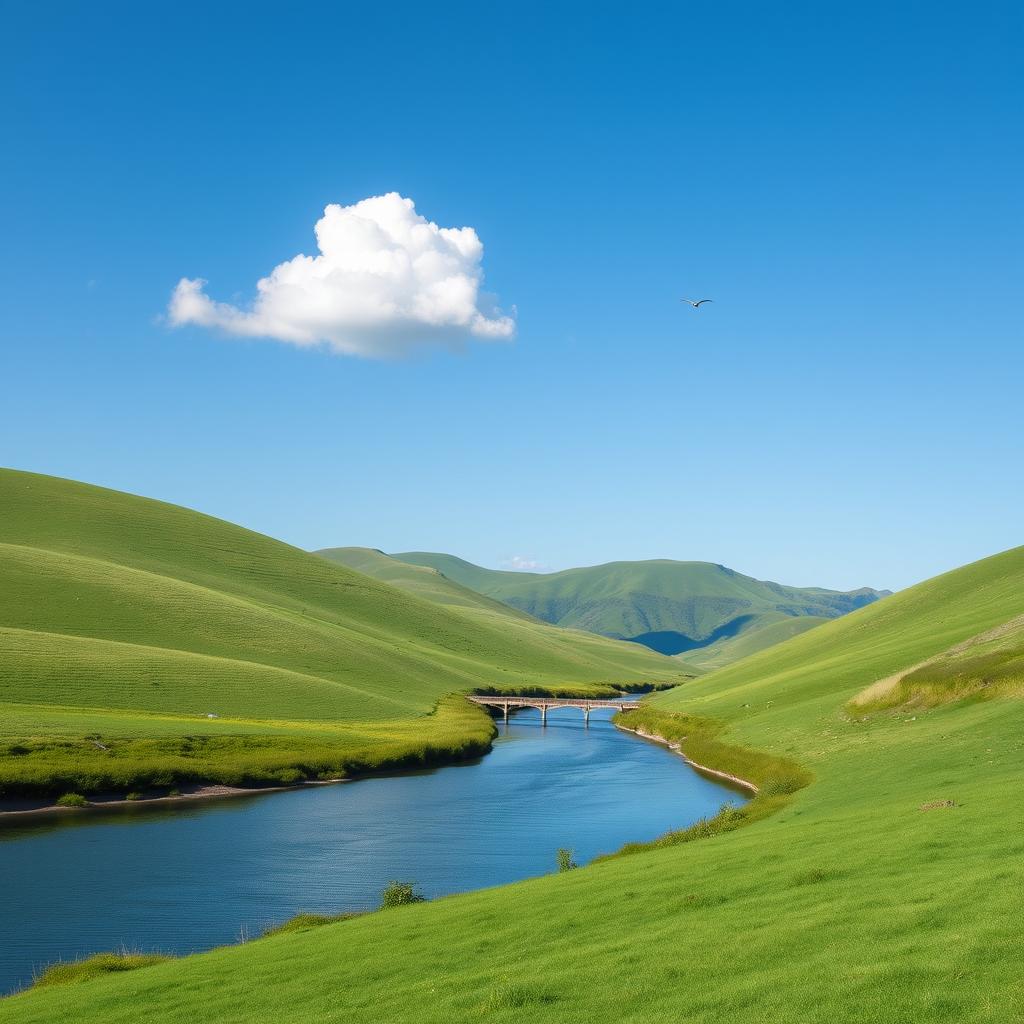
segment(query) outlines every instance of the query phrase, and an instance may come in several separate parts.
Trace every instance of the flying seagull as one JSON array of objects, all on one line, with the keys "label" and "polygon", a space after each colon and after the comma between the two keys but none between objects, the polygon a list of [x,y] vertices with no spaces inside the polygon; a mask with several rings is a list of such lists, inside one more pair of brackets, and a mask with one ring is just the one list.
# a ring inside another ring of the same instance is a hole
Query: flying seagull
[{"label": "flying seagull", "polygon": [[699,306],[705,303],[711,302],[714,300],[706,299],[701,299],[696,301],[684,298],[679,301],[687,303],[695,309],[699,308]]}]

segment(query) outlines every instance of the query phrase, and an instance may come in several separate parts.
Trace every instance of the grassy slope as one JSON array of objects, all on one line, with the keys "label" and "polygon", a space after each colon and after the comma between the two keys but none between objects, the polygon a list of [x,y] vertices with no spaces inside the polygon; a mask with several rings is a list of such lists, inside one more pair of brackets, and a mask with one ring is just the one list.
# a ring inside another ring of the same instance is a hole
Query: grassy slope
[{"label": "grassy slope", "polygon": [[[588,869],[357,919],[62,989],[40,990],[0,1003],[0,1020],[29,1024],[57,1019],[115,1024],[131,1021],[144,1009],[147,1021],[395,1022],[510,1021],[719,1024],[723,1021],[871,1024],[1001,1023],[1024,1019],[1019,920],[1024,909],[1024,818],[1019,792],[1024,746],[1024,703],[1015,698],[973,699],[913,713],[899,709],[852,717],[843,711],[850,698],[874,681],[936,655],[1024,612],[1024,547],[950,573],[651,700],[654,707],[714,717],[728,725],[726,738],[798,760],[816,776],[781,813],[728,835],[607,861]],[[923,811],[922,806],[946,799],[959,806]]]},{"label": "grassy slope", "polygon": [[[165,759],[171,748],[155,752],[133,744],[155,730],[166,736],[167,715],[178,719],[177,735],[192,734],[204,722],[220,736],[218,759],[259,761],[240,739],[262,722],[294,722],[292,746],[280,733],[266,743],[278,768],[295,761],[301,748],[310,753],[309,722],[344,726],[314,746],[320,760],[325,746],[350,743],[343,729],[365,722],[422,718],[445,692],[497,685],[632,682],[678,675],[679,666],[633,647],[496,612],[440,606],[277,541],[186,509],[66,480],[12,471],[0,471],[0,788],[35,786],[57,760],[94,764],[97,747],[73,737],[58,751],[51,745],[73,712],[118,725],[89,730],[117,740],[117,778],[125,776],[134,757]],[[11,746],[29,747],[31,755],[4,756]],[[204,755],[187,751],[193,764]],[[409,743],[405,726],[395,732]],[[206,714],[221,716],[211,726]]]},{"label": "grassy slope", "polygon": [[917,666],[874,684],[856,696],[849,707],[852,713],[903,706],[908,709],[927,708],[970,697],[1020,696],[1024,691],[1024,615],[958,644]]},{"label": "grassy slope", "polygon": [[685,656],[687,664],[698,668],[706,672],[718,669],[801,634],[830,620],[820,616],[781,616],[774,618],[767,612],[757,623],[733,637],[723,638],[705,647],[687,652]]},{"label": "grassy slope", "polygon": [[520,611],[451,580],[434,568],[401,561],[375,549],[355,547],[341,547],[318,550],[314,554],[368,575],[436,603],[500,613],[530,621],[540,621]]},{"label": "grassy slope", "polygon": [[[713,563],[660,560],[637,562],[617,562],[547,574],[510,572],[484,569],[449,555],[412,551],[392,556],[400,561],[436,569],[455,582],[520,609],[547,622],[584,629],[606,636],[636,640],[664,653],[688,655],[709,642],[716,647],[707,664],[716,666],[750,652],[739,645],[734,657],[731,652],[739,637],[784,618],[807,616],[833,618],[877,599],[879,592],[864,590],[845,593],[813,588],[798,588],[760,581]],[[785,638],[786,631],[780,629],[761,638]]]}]

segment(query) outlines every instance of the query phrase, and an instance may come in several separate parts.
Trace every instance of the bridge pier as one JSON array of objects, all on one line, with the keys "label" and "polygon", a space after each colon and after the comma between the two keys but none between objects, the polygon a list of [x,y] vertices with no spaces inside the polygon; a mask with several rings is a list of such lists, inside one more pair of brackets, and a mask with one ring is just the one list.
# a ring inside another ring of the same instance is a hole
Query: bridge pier
[{"label": "bridge pier", "polygon": [[584,713],[585,727],[589,727],[590,708],[589,704],[584,706]]},{"label": "bridge pier", "polygon": [[548,707],[546,704],[541,704],[541,711],[542,725],[546,726],[547,713]]}]

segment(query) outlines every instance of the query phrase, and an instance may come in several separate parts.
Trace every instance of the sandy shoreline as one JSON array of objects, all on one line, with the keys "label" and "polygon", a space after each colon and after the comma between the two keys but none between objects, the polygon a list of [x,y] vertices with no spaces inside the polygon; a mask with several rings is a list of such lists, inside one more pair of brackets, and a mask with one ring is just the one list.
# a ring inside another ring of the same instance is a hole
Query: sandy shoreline
[{"label": "sandy shoreline", "polygon": [[0,809],[0,826],[36,816],[70,815],[102,811],[118,811],[160,805],[176,804],[194,801],[203,801],[257,795],[347,782],[353,780],[342,778],[326,780],[311,780],[291,785],[256,787],[238,787],[216,784],[200,785],[173,796],[158,796],[127,801],[124,797],[92,800],[87,807],[66,807],[55,804],[50,804],[34,807]]},{"label": "sandy shoreline", "polygon": [[728,781],[755,794],[759,793],[759,788],[751,782],[729,773],[704,766],[690,759],[683,751],[680,743],[671,742],[659,735],[640,729],[630,728],[614,722],[617,728],[668,747],[672,751],[680,756],[689,765],[701,773]]}]

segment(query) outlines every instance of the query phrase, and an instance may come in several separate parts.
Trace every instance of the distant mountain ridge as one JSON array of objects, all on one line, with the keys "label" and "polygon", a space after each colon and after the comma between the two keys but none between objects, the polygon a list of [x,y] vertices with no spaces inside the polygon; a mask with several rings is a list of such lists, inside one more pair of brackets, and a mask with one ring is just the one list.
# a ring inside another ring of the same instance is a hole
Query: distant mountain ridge
[{"label": "distant mountain ridge", "polygon": [[501,602],[543,621],[642,644],[663,654],[684,655],[688,662],[713,668],[730,661],[730,647],[748,654],[802,631],[806,624],[791,621],[808,617],[818,624],[869,604],[890,593],[866,587],[846,592],[813,587],[796,587],[758,580],[716,563],[663,560],[615,562],[545,574],[486,569],[452,555],[428,552],[405,552],[389,556],[398,562],[435,569],[451,582]]}]

